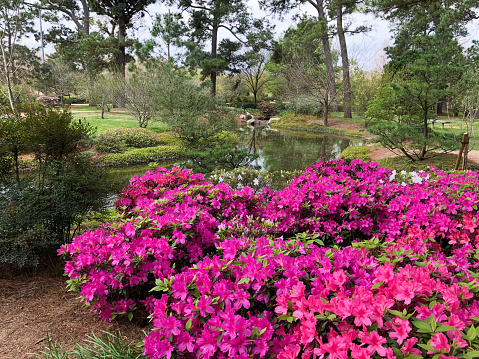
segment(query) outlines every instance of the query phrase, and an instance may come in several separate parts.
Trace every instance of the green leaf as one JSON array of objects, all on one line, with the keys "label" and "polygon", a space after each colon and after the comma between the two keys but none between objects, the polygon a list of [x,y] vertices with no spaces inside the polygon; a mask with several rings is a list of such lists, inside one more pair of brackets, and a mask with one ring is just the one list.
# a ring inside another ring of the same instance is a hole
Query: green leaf
[{"label": "green leaf", "polygon": [[248,284],[250,282],[250,278],[249,277],[245,277],[241,279],[238,283],[238,284],[242,284],[244,283]]},{"label": "green leaf", "polygon": [[415,326],[419,329],[418,332],[423,333],[432,333],[433,331],[429,325],[429,324],[419,319],[417,319],[413,321],[413,325]]},{"label": "green leaf", "polygon": [[443,325],[439,326],[436,330],[436,332],[444,332],[457,330],[458,329],[452,326],[446,325]]},{"label": "green leaf", "polygon": [[466,336],[469,341],[471,341],[475,339],[477,335],[477,331],[473,324],[467,332]]},{"label": "green leaf", "polygon": [[[419,355],[415,354],[411,354],[409,355],[404,357],[404,359],[423,359],[423,357]],[[402,352],[398,349],[400,353],[401,356],[402,354]],[[398,356],[397,353],[396,356]],[[395,352],[396,354],[396,351]]]},{"label": "green leaf", "polygon": [[400,358],[403,354],[399,348],[397,348],[393,347],[394,355],[395,353],[396,357]]},{"label": "green leaf", "polygon": [[464,357],[467,358],[475,358],[479,357],[479,351],[474,351],[466,353]]},{"label": "green leaf", "polygon": [[259,336],[260,336],[264,333],[266,333],[264,332],[268,329],[266,327],[264,328],[259,332]]},{"label": "green leaf", "polygon": [[389,309],[389,312],[394,315],[402,318],[402,316],[403,316],[401,312],[395,310]]},{"label": "green leaf", "polygon": [[130,321],[133,319],[133,311],[132,313],[131,311],[127,313],[127,316]]},{"label": "green leaf", "polygon": [[327,319],[332,320],[336,318],[337,317],[336,314],[331,314],[327,316]]},{"label": "green leaf", "polygon": [[186,324],[186,326],[185,326],[187,331],[189,331],[191,329],[192,325],[192,321],[193,320],[189,319]]},{"label": "green leaf", "polygon": [[375,283],[372,287],[371,289],[373,290],[378,288],[385,282],[377,282],[379,283]]},{"label": "green leaf", "polygon": [[422,344],[417,344],[417,345],[426,350],[434,352],[437,352],[435,348],[430,345]]}]

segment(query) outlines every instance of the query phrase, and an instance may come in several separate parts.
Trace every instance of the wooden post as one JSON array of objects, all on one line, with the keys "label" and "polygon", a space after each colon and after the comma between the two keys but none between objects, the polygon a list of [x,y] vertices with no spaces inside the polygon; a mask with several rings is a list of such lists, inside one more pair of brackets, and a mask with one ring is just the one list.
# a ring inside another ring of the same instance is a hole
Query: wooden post
[{"label": "wooden post", "polygon": [[[466,149],[466,156],[467,154],[467,146],[469,142],[468,133],[464,133],[463,136],[461,143],[461,145],[458,156],[455,166],[455,170],[458,170],[461,162],[463,151],[464,153],[464,149]],[[464,164],[463,165],[464,167]]]}]

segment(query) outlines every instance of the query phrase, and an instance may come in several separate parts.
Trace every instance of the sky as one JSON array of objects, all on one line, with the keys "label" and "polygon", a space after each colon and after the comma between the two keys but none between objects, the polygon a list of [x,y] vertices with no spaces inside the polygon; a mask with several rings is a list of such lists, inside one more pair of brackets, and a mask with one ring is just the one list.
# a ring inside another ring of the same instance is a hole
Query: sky
[{"label": "sky", "polygon": [[[363,34],[358,34],[347,36],[348,56],[356,62],[357,66],[365,70],[373,70],[382,67],[386,61],[385,53],[383,49],[388,46],[393,44],[392,35],[387,21],[376,17],[372,14],[356,13],[345,18],[343,24],[350,24],[352,28],[362,25],[367,25],[371,27],[371,31]],[[278,17],[274,17],[260,9],[257,1],[253,0],[249,0],[248,5],[252,13],[255,18],[266,18],[275,25],[276,39],[289,28],[288,27],[294,24],[293,15],[298,14],[302,14],[317,15],[316,11],[308,4],[303,5],[299,8],[289,14],[286,14],[281,21]],[[149,30],[156,14],[167,12],[169,8],[165,5],[155,4],[148,7],[148,14],[137,23],[133,33],[143,41],[149,37]],[[468,25],[469,36],[460,40],[466,48],[471,45],[473,39],[479,40],[479,20]],[[35,47],[41,45],[33,39],[30,39],[25,42],[28,46]],[[332,41],[333,49],[339,50],[339,45],[336,37]],[[55,51],[50,44],[45,50],[46,55]],[[48,30],[49,24],[43,21],[43,31]],[[220,37],[228,37],[228,33],[219,33]],[[37,29],[39,29],[39,22],[37,19]]]}]

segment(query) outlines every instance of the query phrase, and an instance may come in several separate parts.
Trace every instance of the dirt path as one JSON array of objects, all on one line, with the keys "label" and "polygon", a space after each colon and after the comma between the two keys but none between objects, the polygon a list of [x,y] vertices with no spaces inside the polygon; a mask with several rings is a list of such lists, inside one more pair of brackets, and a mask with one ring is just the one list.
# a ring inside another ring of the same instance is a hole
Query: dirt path
[{"label": "dirt path", "polygon": [[65,277],[57,278],[52,277],[46,273],[37,273],[18,276],[14,278],[3,278],[0,271],[0,359],[39,359],[30,353],[35,353],[45,348],[48,338],[65,346],[74,345],[74,338],[80,341],[93,332],[98,335],[103,331],[113,332],[119,328],[127,340],[139,340],[143,338],[142,329],[126,321],[114,324],[103,322],[77,299],[78,293],[67,292],[66,288]]}]

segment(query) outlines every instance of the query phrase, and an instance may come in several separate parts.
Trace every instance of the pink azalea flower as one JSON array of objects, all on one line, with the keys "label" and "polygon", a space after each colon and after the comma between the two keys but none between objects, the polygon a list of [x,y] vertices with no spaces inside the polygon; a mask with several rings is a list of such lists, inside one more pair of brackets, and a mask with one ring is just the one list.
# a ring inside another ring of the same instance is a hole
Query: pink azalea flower
[{"label": "pink azalea flower", "polygon": [[389,323],[387,323],[389,328],[391,328],[393,331],[389,333],[389,335],[392,339],[396,339],[399,345],[401,345],[408,336],[409,332],[413,329],[412,328],[409,324],[408,320],[396,317]]},{"label": "pink azalea flower", "polygon": [[178,346],[178,350],[181,352],[186,350],[191,353],[194,349],[194,338],[187,332],[184,331],[180,333],[180,335],[176,338],[176,342]]},{"label": "pink azalea flower", "polygon": [[370,355],[374,354],[374,352],[377,352],[382,357],[386,356],[386,348],[381,345],[387,343],[387,339],[381,336],[375,331],[371,331],[371,333],[364,332],[360,332],[359,334],[359,338],[360,338],[363,344],[369,344],[367,348],[368,348]]},{"label": "pink azalea flower", "polygon": [[202,317],[206,317],[206,313],[210,313],[211,314],[215,312],[214,308],[211,306],[209,305],[212,303],[212,299],[209,297],[204,296],[202,297],[201,297],[196,306],[196,307],[199,311],[199,312]]},{"label": "pink azalea flower", "polygon": [[[429,344],[436,350],[440,352],[444,352],[448,353],[449,352],[451,347],[450,346],[447,338],[444,334],[440,332],[432,336]],[[435,352],[432,352],[428,351],[428,354],[431,354]]]}]

